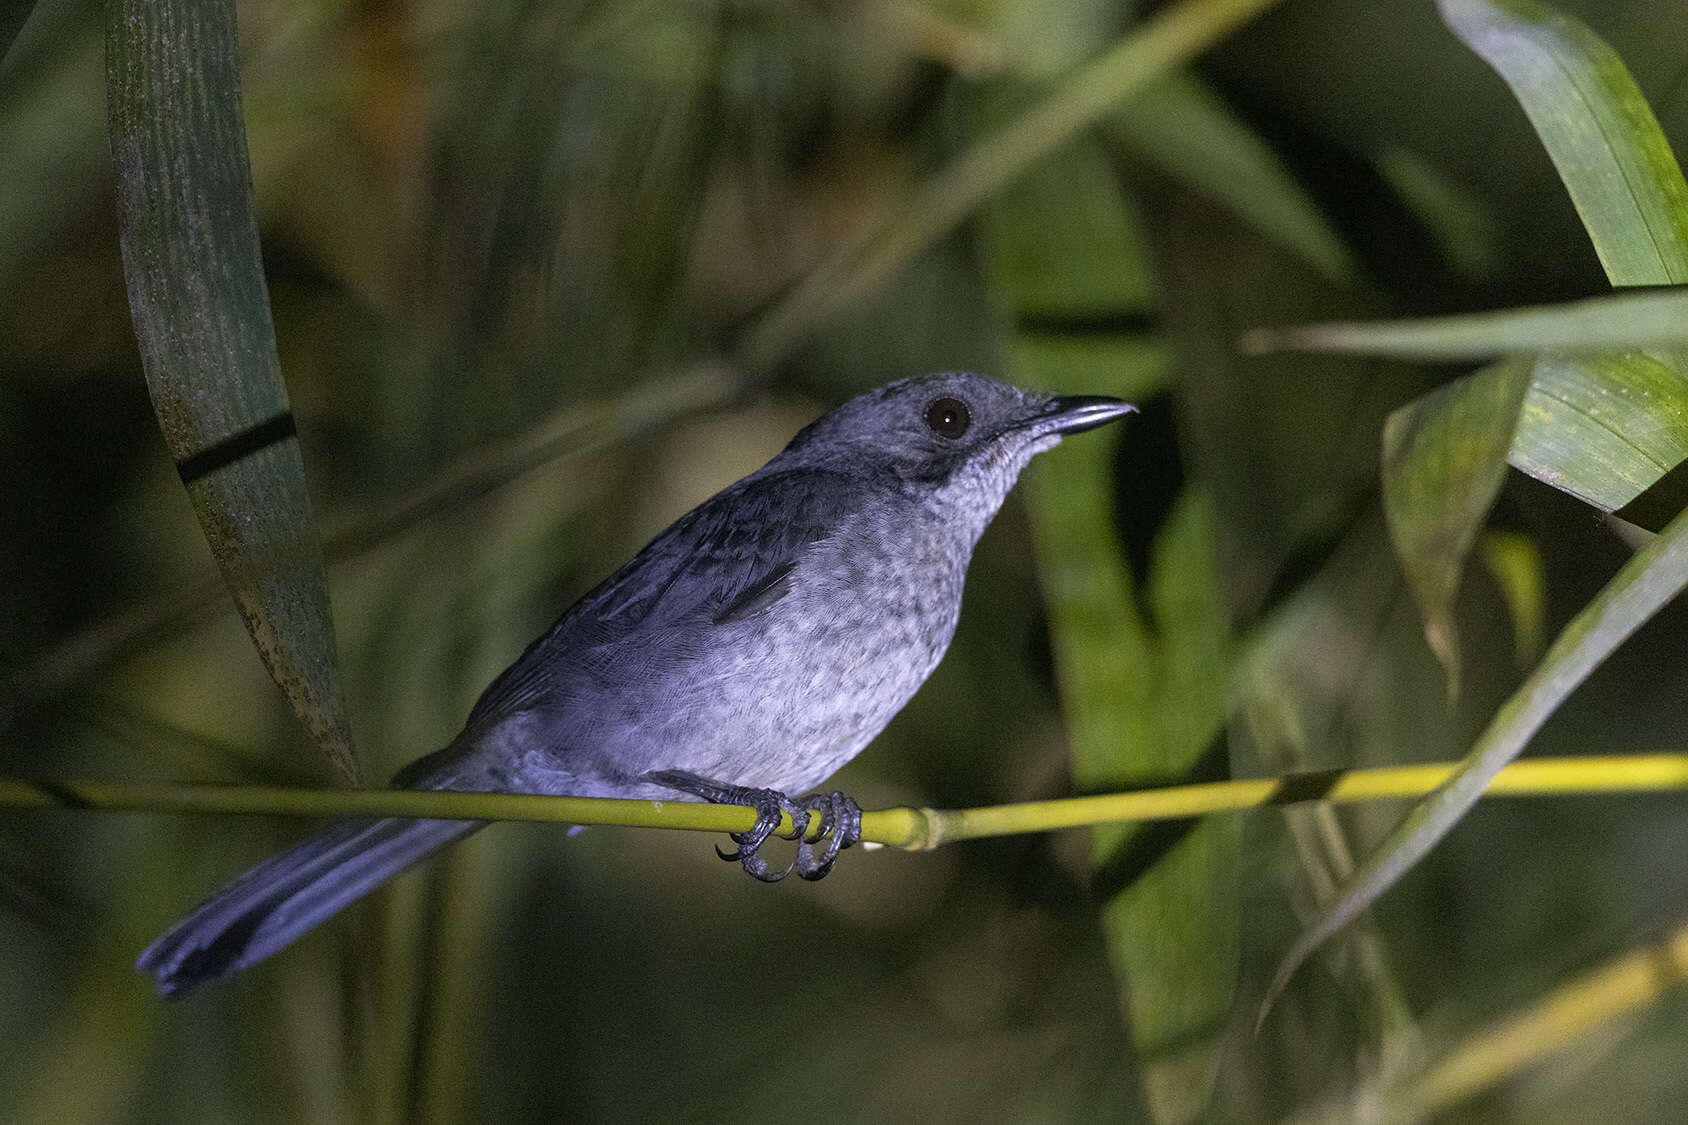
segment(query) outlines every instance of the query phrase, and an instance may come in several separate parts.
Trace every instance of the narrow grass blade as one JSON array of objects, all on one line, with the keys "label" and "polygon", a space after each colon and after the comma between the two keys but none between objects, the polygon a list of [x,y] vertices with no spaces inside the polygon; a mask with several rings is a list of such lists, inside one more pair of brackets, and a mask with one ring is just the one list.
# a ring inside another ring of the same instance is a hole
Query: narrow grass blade
[{"label": "narrow grass blade", "polygon": [[1506,253],[1501,246],[1502,237],[1496,217],[1455,178],[1431,160],[1409,148],[1389,144],[1371,154],[1371,162],[1403,204],[1411,210],[1450,267],[1461,280],[1474,286],[1492,284],[1498,279]]},{"label": "narrow grass blade", "polygon": [[1406,359],[1449,362],[1487,359],[1511,352],[1561,352],[1583,354],[1615,350],[1688,349],[1688,287],[1665,290],[1615,294],[1562,304],[1415,320],[1328,323],[1252,330],[1243,336],[1242,347],[1249,352],[1298,351],[1376,355]]},{"label": "narrow grass blade", "polygon": [[1426,394],[1391,414],[1383,430],[1382,491],[1391,539],[1423,618],[1426,639],[1447,672],[1449,699],[1457,695],[1460,671],[1459,642],[1452,609],[1466,559],[1505,477],[1508,453],[1530,379],[1531,359],[1523,357],[1499,363]]},{"label": "narrow grass blade", "polygon": [[133,321],[158,421],[222,573],[265,665],[341,779],[355,782],[358,773],[342,697],[326,583],[290,408],[280,372],[262,267],[241,109],[234,0],[114,0],[107,13],[107,85],[111,147],[117,172],[121,245]]},{"label": "narrow grass blade", "polygon": [[1644,622],[1688,586],[1688,513],[1676,518],[1653,542],[1636,554],[1558,636],[1546,655],[1526,681],[1500,709],[1453,776],[1425,799],[1387,836],[1340,893],[1301,934],[1278,966],[1262,1007],[1261,1018],[1294,973],[1313,951],[1353,920],[1410,869],[1470,808],[1497,773],[1520,753],[1529,740],[1571,692]]},{"label": "narrow grass blade", "polygon": [[738,350],[739,359],[754,372],[776,365],[818,324],[857,302],[920,252],[954,229],[985,200],[1085,129],[1097,124],[1130,96],[1274,4],[1278,0],[1181,0],[1163,9],[1113,47],[1057,84],[1048,96],[996,132],[974,143],[945,167],[921,184],[902,205],[851,241],[813,271],[747,333]]},{"label": "narrow grass blade", "polygon": [[[1663,294],[1622,294],[1561,307],[1412,322],[1330,324],[1258,331],[1245,337],[1245,345],[1263,351],[1287,349],[1450,360],[1486,356],[1510,347],[1557,349],[1537,358],[1508,460],[1515,468],[1607,512],[1618,512],[1647,494],[1647,502],[1625,513],[1623,517],[1655,531],[1688,502],[1688,482],[1667,476],[1688,458],[1688,377],[1677,367],[1645,351],[1619,348],[1688,348],[1688,291]],[[1619,313],[1610,320],[1601,320],[1600,308]]]},{"label": "narrow grass blade", "polygon": [[1147,87],[1117,111],[1107,131],[1148,164],[1188,184],[1231,209],[1271,241],[1297,255],[1329,282],[1351,285],[1358,272],[1343,241],[1308,194],[1266,142],[1239,120],[1211,88],[1187,72],[1174,72]]}]

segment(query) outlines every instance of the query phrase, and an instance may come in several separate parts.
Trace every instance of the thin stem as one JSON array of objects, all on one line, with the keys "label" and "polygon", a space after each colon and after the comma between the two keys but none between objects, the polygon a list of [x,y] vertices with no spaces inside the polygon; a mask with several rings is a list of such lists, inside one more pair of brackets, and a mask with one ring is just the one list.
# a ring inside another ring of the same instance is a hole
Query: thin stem
[{"label": "thin stem", "polygon": [[[234,815],[389,816],[471,820],[506,820],[630,826],[717,832],[745,831],[754,824],[755,811],[747,807],[564,796],[398,790],[360,790],[97,781],[38,781],[0,777],[0,807]],[[1085,827],[1120,822],[1190,818],[1218,812],[1322,800],[1343,803],[1422,797],[1452,775],[1457,765],[1445,763],[1398,767],[1328,771],[958,810],[895,808],[864,814],[862,839],[867,842],[918,850],[967,839]],[[1485,792],[1489,796],[1556,796],[1599,793],[1688,790],[1688,754],[1543,758],[1513,763],[1499,773]],[[786,818],[779,831],[792,830]]]}]

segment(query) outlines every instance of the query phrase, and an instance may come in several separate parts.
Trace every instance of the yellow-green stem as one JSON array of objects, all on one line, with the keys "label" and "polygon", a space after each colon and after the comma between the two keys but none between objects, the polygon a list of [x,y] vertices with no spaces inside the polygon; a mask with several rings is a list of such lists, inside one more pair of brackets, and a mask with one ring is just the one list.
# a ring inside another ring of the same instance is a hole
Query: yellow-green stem
[{"label": "yellow-green stem", "polygon": [[[0,777],[0,807],[291,816],[388,816],[612,825],[721,832],[744,831],[753,825],[756,813],[748,807],[563,796],[397,790],[361,790],[98,781],[38,781]],[[1343,803],[1421,797],[1452,775],[1453,763],[1287,775],[1283,777],[1158,788],[1112,794],[956,810],[899,808],[863,813],[863,841],[918,851],[966,839],[1075,828],[1115,822],[1179,819],[1226,811],[1315,800]],[[1487,790],[1489,796],[1545,796],[1616,792],[1688,790],[1688,754],[1544,758],[1513,763],[1498,774]],[[780,831],[790,833],[790,817],[782,817]]]}]

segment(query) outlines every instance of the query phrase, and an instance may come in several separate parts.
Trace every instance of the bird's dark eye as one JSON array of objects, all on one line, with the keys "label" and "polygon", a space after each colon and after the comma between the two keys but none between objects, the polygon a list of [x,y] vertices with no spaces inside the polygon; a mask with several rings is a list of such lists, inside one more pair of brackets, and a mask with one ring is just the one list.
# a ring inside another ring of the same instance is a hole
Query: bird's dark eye
[{"label": "bird's dark eye", "polygon": [[948,439],[958,439],[967,431],[971,422],[970,412],[965,403],[955,397],[942,397],[929,404],[924,416],[926,424],[936,433]]}]

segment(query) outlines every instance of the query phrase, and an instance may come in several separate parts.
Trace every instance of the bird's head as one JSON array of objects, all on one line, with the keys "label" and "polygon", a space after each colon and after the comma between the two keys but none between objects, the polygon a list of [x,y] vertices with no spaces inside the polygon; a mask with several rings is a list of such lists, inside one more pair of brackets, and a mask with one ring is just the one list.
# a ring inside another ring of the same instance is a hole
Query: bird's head
[{"label": "bird's head", "polygon": [[870,465],[891,472],[908,485],[928,493],[935,503],[953,506],[981,531],[998,507],[1031,457],[1058,444],[1063,436],[1099,426],[1136,410],[1128,403],[1102,396],[1058,396],[1019,388],[974,373],[956,372],[905,379],[852,398],[807,427],[794,438],[781,459],[846,469]]}]

